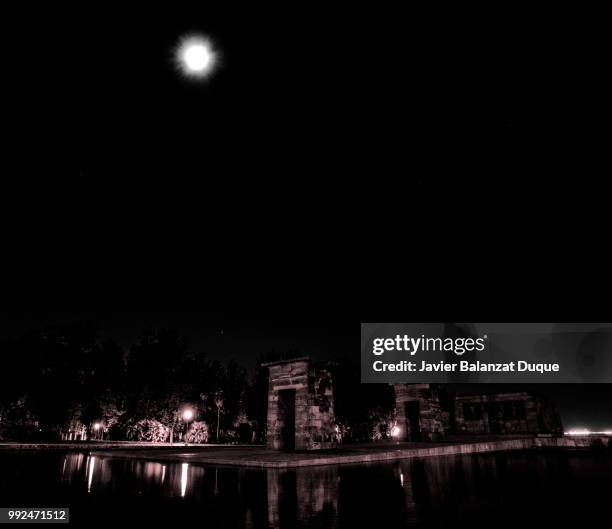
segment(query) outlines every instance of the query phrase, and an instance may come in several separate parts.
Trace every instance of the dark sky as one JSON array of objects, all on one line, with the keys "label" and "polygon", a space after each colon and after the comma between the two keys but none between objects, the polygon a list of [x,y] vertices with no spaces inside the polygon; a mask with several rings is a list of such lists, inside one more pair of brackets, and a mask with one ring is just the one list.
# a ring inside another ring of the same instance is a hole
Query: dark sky
[{"label": "dark sky", "polygon": [[[334,350],[361,321],[606,321],[596,304],[609,299],[609,195],[602,168],[607,166],[607,127],[610,121],[609,86],[601,32],[590,20],[587,32],[577,16],[573,26],[555,24],[552,15],[495,18],[483,24],[480,12],[459,23],[455,14],[395,13],[388,9],[302,9],[232,6],[228,8],[147,6],[143,8],[80,9],[69,13],[14,13],[1,19],[5,76],[3,86],[2,300],[5,308],[3,328],[13,332],[60,318],[93,317],[108,335],[126,341],[148,324],[179,325],[198,343],[209,341],[220,354],[283,347],[294,341],[313,352]],[[220,67],[206,84],[190,84],[176,74],[172,51],[182,35],[193,32],[209,35],[220,55]]]},{"label": "dark sky", "polygon": [[[5,55],[4,108],[6,184],[2,216],[15,272],[36,278],[51,271],[92,282],[130,275],[159,282],[161,277],[230,278],[226,286],[242,280],[249,286],[276,281],[321,283],[313,276],[358,276],[395,277],[411,266],[446,273],[449,267],[481,278],[497,266],[525,274],[526,263],[546,275],[550,266],[603,265],[606,188],[600,170],[605,145],[602,127],[610,118],[599,31],[579,37],[547,20],[546,34],[536,20],[516,25],[508,18],[460,25],[452,14],[430,16],[369,9],[282,10],[257,6],[226,9],[195,6],[79,10],[70,14],[15,14],[2,20]],[[177,74],[173,61],[174,47],[184,33],[208,34],[220,54],[220,67],[206,84],[190,84]]]},{"label": "dark sky", "polygon": [[241,302],[210,304],[201,298],[172,295],[127,296],[112,299],[80,300],[57,297],[40,297],[26,294],[12,299],[10,306],[2,306],[2,334],[15,337],[28,331],[57,323],[89,320],[98,323],[102,339],[118,340],[125,348],[130,346],[144,329],[159,328],[179,329],[188,339],[192,349],[206,352],[210,357],[225,361],[233,358],[251,367],[259,354],[274,351],[281,354],[297,350],[306,355],[321,359],[337,358],[357,349],[359,321],[355,322],[341,312],[335,314],[310,306],[301,306],[296,303],[255,303]]}]

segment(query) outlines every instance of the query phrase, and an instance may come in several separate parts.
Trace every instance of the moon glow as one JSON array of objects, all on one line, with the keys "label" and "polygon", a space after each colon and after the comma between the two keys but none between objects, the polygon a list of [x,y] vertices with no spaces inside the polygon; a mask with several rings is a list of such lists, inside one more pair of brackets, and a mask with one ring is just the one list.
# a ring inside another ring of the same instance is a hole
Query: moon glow
[{"label": "moon glow", "polygon": [[191,36],[181,40],[177,48],[176,57],[177,64],[184,75],[189,78],[196,79],[203,79],[209,76],[214,69],[216,58],[216,54],[209,40],[201,36]]}]

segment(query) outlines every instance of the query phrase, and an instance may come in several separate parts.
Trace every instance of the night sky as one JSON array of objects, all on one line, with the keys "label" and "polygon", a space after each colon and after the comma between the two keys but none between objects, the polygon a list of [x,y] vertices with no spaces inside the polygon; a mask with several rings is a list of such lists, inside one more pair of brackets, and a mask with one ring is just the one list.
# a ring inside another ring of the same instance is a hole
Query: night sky
[{"label": "night sky", "polygon": [[273,352],[280,354],[300,352],[318,359],[336,358],[347,355],[358,340],[357,331],[360,325],[338,313],[335,317],[328,312],[295,303],[272,304],[239,302],[211,304],[200,298],[179,296],[126,296],[120,299],[69,301],[60,299],[33,297],[27,294],[13,299],[9,307],[3,307],[2,331],[4,335],[17,336],[31,330],[59,323],[87,320],[99,323],[101,339],[117,340],[125,348],[134,343],[145,329],[179,329],[189,340],[191,349],[206,352],[210,357],[223,361],[234,359],[252,368],[258,355]]},{"label": "night sky", "polygon": [[[239,283],[268,289],[266,282],[300,283],[305,289],[371,274],[377,283],[410,269],[441,272],[435,283],[457,282],[448,269],[481,280],[497,267],[512,274],[548,276],[551,266],[604,268],[605,185],[600,171],[604,142],[601,128],[610,116],[598,31],[578,40],[542,37],[535,22],[519,30],[510,23],[456,25],[453,16],[396,15],[388,11],[282,11],[260,7],[235,9],[183,6],[176,10],[149,6],[145,9],[79,11],[78,18],[7,17],[2,26],[7,50],[19,49],[21,53],[7,53],[4,108],[6,188],[2,213],[14,271],[35,279],[47,274],[114,283],[116,277],[156,282],[169,275],[192,282],[223,276],[226,289]],[[196,32],[209,36],[220,56],[218,69],[205,84],[189,83],[177,73],[172,57],[182,35]]]},{"label": "night sky", "polygon": [[[227,10],[182,6],[174,12],[165,7],[78,12],[69,16],[3,16],[5,78],[3,111],[4,141],[2,332],[14,335],[56,320],[94,319],[106,335],[126,344],[147,325],[177,326],[214,355],[249,359],[256,353],[296,346],[313,355],[334,356],[340,348],[357,351],[359,321],[608,321],[595,301],[609,299],[608,213],[603,127],[610,119],[609,88],[598,30],[574,39],[567,28],[559,28],[559,38],[540,36],[538,21],[521,28],[496,20],[484,25],[456,25],[454,19],[368,10],[292,12],[259,7]],[[180,36],[194,32],[208,35],[220,54],[219,69],[203,84],[189,83],[178,74],[172,57]],[[583,404],[579,396],[565,407],[612,409],[604,390]],[[605,281],[596,273],[607,268]]]}]

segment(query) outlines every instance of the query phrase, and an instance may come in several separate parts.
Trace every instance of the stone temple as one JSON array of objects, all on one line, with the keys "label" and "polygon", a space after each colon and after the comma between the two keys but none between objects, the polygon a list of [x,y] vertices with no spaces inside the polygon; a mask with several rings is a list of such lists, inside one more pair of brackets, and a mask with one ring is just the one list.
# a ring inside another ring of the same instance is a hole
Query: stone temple
[{"label": "stone temple", "polygon": [[327,365],[312,362],[306,357],[264,364],[269,370],[269,382],[267,428],[267,447],[279,450],[317,450],[331,447],[335,436],[332,377]]},{"label": "stone temple", "polygon": [[401,438],[408,441],[440,441],[447,435],[476,434],[501,435],[526,434],[537,435],[563,435],[563,430],[560,418],[552,403],[542,396],[529,392],[486,393],[486,385],[480,394],[453,394],[442,384],[394,384],[396,404],[396,416]]},{"label": "stone temple", "polygon": [[[527,391],[496,393],[487,393],[487,386],[483,384],[483,390],[477,394],[453,393],[444,384],[397,384],[393,386],[395,393],[395,416],[400,440],[414,442],[441,441],[449,435],[563,435],[563,429],[559,416],[551,402],[542,396]],[[270,449],[290,451],[319,450],[334,447],[336,440],[336,429],[334,411],[333,382],[329,364],[312,362],[309,358],[304,357],[264,364],[269,370],[269,382],[267,424],[267,444]]]}]

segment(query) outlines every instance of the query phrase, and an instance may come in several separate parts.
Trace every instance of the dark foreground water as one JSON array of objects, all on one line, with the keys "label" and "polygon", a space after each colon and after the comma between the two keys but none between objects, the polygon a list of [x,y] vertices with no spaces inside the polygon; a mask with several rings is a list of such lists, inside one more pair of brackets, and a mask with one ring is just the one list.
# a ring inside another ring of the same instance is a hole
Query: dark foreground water
[{"label": "dark foreground water", "polygon": [[5,453],[0,453],[0,507],[48,506],[70,506],[73,524],[103,525],[107,527],[124,521],[142,524],[154,522],[167,524],[172,527],[188,523],[210,528],[251,527],[389,528],[411,526],[490,526],[568,523],[584,526],[592,523],[607,526],[612,515],[612,455],[608,453],[557,453],[521,452],[436,458],[361,466],[313,467],[288,471],[233,469],[103,458],[82,453]]}]

